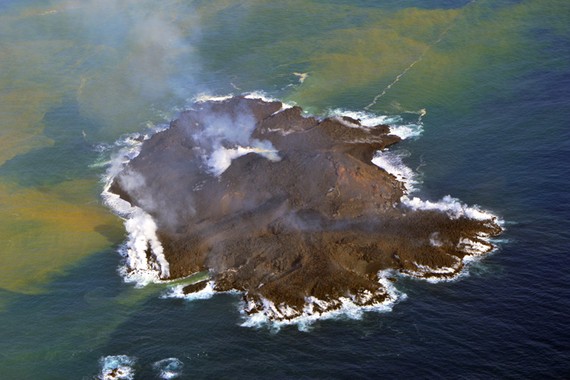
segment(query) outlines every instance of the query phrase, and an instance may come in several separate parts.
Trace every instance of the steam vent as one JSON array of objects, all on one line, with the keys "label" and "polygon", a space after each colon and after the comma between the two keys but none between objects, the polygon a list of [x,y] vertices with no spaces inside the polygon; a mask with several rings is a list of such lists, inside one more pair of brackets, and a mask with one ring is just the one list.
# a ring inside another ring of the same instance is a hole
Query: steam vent
[{"label": "steam vent", "polygon": [[[502,232],[496,218],[485,212],[468,212],[430,207],[426,202],[408,199],[404,183],[371,162],[374,156],[400,140],[385,124],[366,128],[358,120],[347,117],[316,118],[303,116],[300,107],[285,108],[281,102],[234,96],[226,100],[197,102],[162,131],[145,140],[139,153],[115,176],[109,190],[147,216],[154,230],[153,239],[143,240],[144,261],[158,269],[162,279],[174,279],[209,270],[211,280],[185,287],[184,292],[197,292],[209,284],[217,291],[239,290],[244,295],[243,311],[251,315],[259,313],[272,320],[283,321],[306,315],[317,315],[340,308],[347,303],[362,306],[378,305],[390,301],[384,274],[388,272],[405,274],[421,278],[452,278],[462,270],[466,257],[485,254],[494,248],[488,239]],[[130,260],[130,270],[136,270],[135,260]]]}]

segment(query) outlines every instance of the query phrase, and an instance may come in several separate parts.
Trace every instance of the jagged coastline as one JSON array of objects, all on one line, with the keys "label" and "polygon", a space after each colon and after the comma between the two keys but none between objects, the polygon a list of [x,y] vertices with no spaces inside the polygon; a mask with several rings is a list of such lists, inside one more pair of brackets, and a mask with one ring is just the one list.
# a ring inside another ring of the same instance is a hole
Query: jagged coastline
[{"label": "jagged coastline", "polygon": [[427,279],[456,277],[464,268],[466,258],[486,254],[495,248],[490,239],[501,233],[502,229],[495,215],[468,207],[449,197],[446,207],[434,207],[434,203],[409,198],[405,183],[389,172],[371,163],[374,157],[400,141],[387,125],[365,126],[356,117],[336,116],[321,119],[304,115],[300,107],[286,107],[280,102],[241,96],[195,103],[168,127],[142,142],[140,152],[115,173],[107,189],[109,196],[129,210],[126,225],[130,237],[126,247],[127,271],[146,265],[156,270],[156,279],[171,280],[205,270],[210,272],[211,280],[183,288],[184,293],[202,292],[206,288],[221,292],[236,290],[243,293],[243,313],[276,321],[291,321],[303,316],[316,316],[340,310],[348,304],[363,308],[385,305],[395,300],[384,274],[388,271]]}]

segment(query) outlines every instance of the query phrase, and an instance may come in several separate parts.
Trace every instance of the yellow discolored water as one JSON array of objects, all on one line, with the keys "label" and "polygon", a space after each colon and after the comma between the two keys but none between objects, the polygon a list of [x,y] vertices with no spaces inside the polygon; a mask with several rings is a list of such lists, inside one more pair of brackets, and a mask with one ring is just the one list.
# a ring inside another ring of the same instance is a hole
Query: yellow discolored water
[{"label": "yellow discolored water", "polygon": [[3,264],[0,268],[0,288],[14,292],[30,294],[40,292],[44,284],[67,267],[90,254],[110,247],[121,241],[123,234],[121,222],[117,217],[111,214],[92,197],[93,189],[98,187],[97,181],[88,180],[72,180],[50,187],[37,189],[20,187],[9,183],[0,183],[0,239],[3,243],[3,248],[0,252],[0,258]]}]

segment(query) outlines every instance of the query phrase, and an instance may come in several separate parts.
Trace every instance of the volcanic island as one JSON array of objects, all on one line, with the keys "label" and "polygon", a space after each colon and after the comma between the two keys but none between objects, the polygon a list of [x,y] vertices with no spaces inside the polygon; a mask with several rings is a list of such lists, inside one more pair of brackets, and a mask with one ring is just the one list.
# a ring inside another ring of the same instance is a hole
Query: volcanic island
[{"label": "volcanic island", "polygon": [[147,258],[156,265],[159,249],[163,264],[161,279],[168,280],[181,278],[207,270],[211,279],[184,287],[184,293],[199,292],[209,283],[219,292],[237,290],[243,294],[243,312],[250,315],[262,313],[270,320],[285,321],[307,314],[319,314],[339,309],[345,299],[358,306],[381,304],[389,295],[378,274],[388,270],[421,278],[452,278],[462,271],[466,257],[490,252],[495,246],[488,240],[502,232],[496,217],[472,217],[429,208],[413,207],[403,202],[407,191],[404,183],[372,162],[373,157],[401,140],[387,125],[365,126],[357,119],[344,116],[320,118],[305,115],[299,106],[286,107],[281,102],[237,96],[221,100],[196,102],[165,129],[152,135],[142,143],[139,154],[122,167],[112,180],[109,191],[152,217],[160,247],[146,243]]}]

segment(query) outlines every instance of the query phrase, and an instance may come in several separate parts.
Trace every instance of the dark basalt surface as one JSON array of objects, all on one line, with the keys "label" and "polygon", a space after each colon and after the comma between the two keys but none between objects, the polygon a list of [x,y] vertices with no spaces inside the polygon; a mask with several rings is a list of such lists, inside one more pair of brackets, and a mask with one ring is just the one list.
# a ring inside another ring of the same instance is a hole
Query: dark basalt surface
[{"label": "dark basalt surface", "polygon": [[[282,103],[236,97],[224,101],[198,103],[170,124],[170,128],[156,134],[144,142],[139,156],[132,160],[114,180],[110,190],[152,215],[158,226],[158,235],[170,266],[170,278],[178,278],[209,269],[217,290],[243,290],[248,314],[264,311],[263,298],[282,308],[290,307],[286,313],[268,313],[269,318],[282,319],[300,316],[309,296],[325,301],[316,313],[339,307],[339,297],[349,297],[358,305],[381,302],[387,295],[378,278],[381,269],[392,269],[422,277],[452,276],[462,269],[462,258],[470,252],[464,239],[479,243],[491,251],[492,245],[482,238],[496,235],[502,231],[494,220],[475,220],[462,217],[453,219],[445,213],[434,211],[414,211],[399,204],[405,188],[395,177],[371,163],[374,153],[400,141],[385,124],[370,128],[361,126],[358,120],[345,117],[320,119],[303,116],[299,106],[282,110]],[[219,177],[209,172],[204,158],[211,154],[216,144],[228,148],[246,144],[254,140],[269,141],[279,153],[280,161],[273,161],[251,152],[234,160]],[[251,133],[247,136],[214,139],[211,126],[219,122],[231,128],[240,128],[245,121],[252,123]],[[201,290],[204,283],[184,291]]]}]

